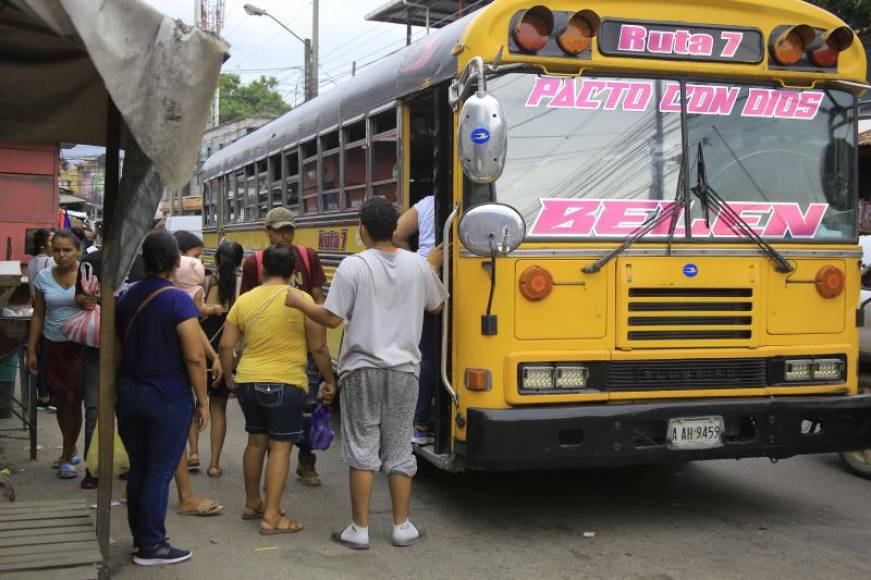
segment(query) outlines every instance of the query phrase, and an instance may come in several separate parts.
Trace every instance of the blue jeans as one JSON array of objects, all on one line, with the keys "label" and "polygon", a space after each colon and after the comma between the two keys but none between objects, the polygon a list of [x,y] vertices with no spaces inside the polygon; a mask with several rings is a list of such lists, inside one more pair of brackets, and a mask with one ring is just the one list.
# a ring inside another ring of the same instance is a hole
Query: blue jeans
[{"label": "blue jeans", "polygon": [[128,509],[128,522],[135,546],[154,546],[162,543],[166,540],[165,519],[169,494],[169,484],[177,467],[186,443],[194,409],[192,397],[185,397],[175,400],[165,400],[154,387],[126,377],[118,383],[117,413],[119,433],[129,455],[130,467],[127,481]]},{"label": "blue jeans", "polygon": [[429,427],[431,424],[430,409],[435,386],[437,379],[437,340],[433,333],[435,327],[436,315],[425,313],[420,347],[421,355],[418,396],[414,419],[414,426]]},{"label": "blue jeans", "polygon": [[83,352],[83,389],[82,396],[85,408],[85,440],[84,457],[87,458],[94,430],[96,426],[98,415],[99,388],[100,380],[100,349],[86,346]]}]

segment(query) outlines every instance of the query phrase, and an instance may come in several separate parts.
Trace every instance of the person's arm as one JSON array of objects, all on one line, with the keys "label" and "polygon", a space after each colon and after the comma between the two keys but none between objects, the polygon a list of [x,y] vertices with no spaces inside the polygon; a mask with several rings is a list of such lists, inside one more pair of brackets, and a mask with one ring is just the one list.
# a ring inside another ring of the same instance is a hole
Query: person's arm
[{"label": "person's arm", "polygon": [[325,384],[322,390],[323,403],[327,404],[331,404],[336,388],[336,384],[335,377],[332,371],[332,365],[330,353],[326,341],[326,332],[325,327],[316,323],[306,317],[305,324],[306,337],[309,351],[312,355]]},{"label": "person's arm", "polygon": [[448,297],[448,292],[434,271],[428,269],[426,273],[427,277],[426,282],[426,300],[425,309],[429,312],[434,314],[441,311],[445,301]]},{"label": "person's arm", "polygon": [[334,329],[340,326],[344,320],[340,317],[328,310],[322,305],[307,301],[301,291],[291,287],[286,295],[285,306],[298,309],[310,319],[318,324]]},{"label": "person's arm", "polygon": [[249,256],[244,260],[242,268],[242,277],[239,291],[239,295],[243,294],[258,286],[258,271],[256,258],[253,256]]},{"label": "person's arm", "polygon": [[221,361],[223,366],[227,371],[224,377],[225,384],[230,391],[235,390],[235,376],[233,370],[233,365],[236,346],[241,336],[240,330],[236,324],[228,318],[224,325],[221,341],[219,347]]},{"label": "person's arm", "polygon": [[201,326],[200,330],[202,338],[203,346],[207,359],[211,363],[212,371],[214,377],[212,385],[216,385],[219,384],[223,378],[223,367],[219,357],[212,346],[207,336]]},{"label": "person's arm", "polygon": [[44,295],[38,288],[33,298],[33,314],[30,323],[28,342],[27,361],[27,365],[29,372],[33,375],[38,375],[37,347],[39,339],[43,332],[45,316],[45,306]]},{"label": "person's arm", "polygon": [[324,304],[326,297],[322,287],[326,284],[326,276],[319,258],[317,251],[311,248],[305,248],[309,260],[308,279],[310,289],[310,293],[313,299],[316,304]]},{"label": "person's arm", "polygon": [[414,235],[418,233],[418,212],[416,207],[411,207],[399,218],[396,229],[393,236],[393,244],[399,247],[410,251],[410,240]]},{"label": "person's arm", "polygon": [[206,375],[207,369],[205,351],[203,347],[202,330],[196,318],[190,318],[176,325],[177,331],[190,382],[193,386],[198,403],[198,416],[199,430],[203,431],[207,425],[209,417],[209,412],[206,391]]}]

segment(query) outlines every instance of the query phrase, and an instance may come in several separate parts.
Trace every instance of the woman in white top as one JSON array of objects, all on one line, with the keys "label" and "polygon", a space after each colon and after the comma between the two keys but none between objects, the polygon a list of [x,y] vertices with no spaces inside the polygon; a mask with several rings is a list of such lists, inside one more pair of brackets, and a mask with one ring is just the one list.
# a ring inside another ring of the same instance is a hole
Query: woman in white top
[{"label": "woman in white top", "polygon": [[51,255],[51,241],[53,232],[46,228],[41,228],[36,231],[33,236],[32,245],[35,252],[28,265],[28,276],[31,292],[32,298],[36,291],[34,285],[39,272],[54,265],[54,261]]},{"label": "woman in white top", "polygon": [[[442,245],[436,246],[436,237],[435,202],[434,195],[428,195],[400,216],[394,235],[394,246],[410,250],[410,241],[416,234],[418,238],[417,254],[427,260],[432,268],[439,272],[442,261]],[[437,346],[433,334],[434,315],[426,313],[424,317],[424,324],[420,346],[421,356],[418,399],[414,421],[413,444],[424,445],[432,442],[430,410],[436,377],[435,359]]]}]

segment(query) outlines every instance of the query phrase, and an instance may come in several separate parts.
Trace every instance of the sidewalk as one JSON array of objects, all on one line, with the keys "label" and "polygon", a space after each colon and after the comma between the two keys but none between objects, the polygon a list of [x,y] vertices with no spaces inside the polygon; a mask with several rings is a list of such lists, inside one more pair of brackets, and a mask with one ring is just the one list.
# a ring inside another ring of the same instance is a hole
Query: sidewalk
[{"label": "sidewalk", "polygon": [[[223,477],[215,481],[205,474],[209,450],[208,431],[201,436],[201,460],[205,467],[193,476],[194,488],[199,495],[215,499],[225,506],[222,515],[203,518],[175,514],[176,494],[173,484],[166,528],[173,544],[193,551],[193,560],[180,565],[160,568],[140,568],[130,562],[131,539],[126,522],[126,506],[112,508],[112,566],[114,578],[127,579],[151,578],[170,579],[192,578],[227,579],[265,578],[277,575],[307,578],[422,577],[418,562],[423,552],[418,548],[398,549],[390,546],[390,502],[383,476],[379,476],[372,504],[372,549],[361,554],[330,542],[330,528],[346,525],[350,514],[346,468],[339,458],[337,440],[329,451],[319,454],[318,468],[324,483],[320,488],[305,488],[291,472],[282,506],[290,516],[302,522],[306,528],[299,534],[271,537],[258,535],[258,521],[242,521],[239,516],[244,502],[241,461],[246,437],[238,404],[232,399],[228,406],[228,435],[224,450]],[[10,463],[25,469],[12,477],[19,502],[81,498],[89,504],[96,504],[96,490],[80,490],[79,480],[58,480],[49,463],[59,454],[60,436],[54,413],[39,411],[39,457],[35,463],[28,459],[26,442],[4,438],[5,456],[0,453],[0,463]],[[115,479],[112,498],[121,498],[123,482]],[[426,545],[427,558],[439,559],[432,546]],[[297,454],[294,450],[291,471],[295,470]],[[8,426],[7,420],[0,420],[0,427]]]}]

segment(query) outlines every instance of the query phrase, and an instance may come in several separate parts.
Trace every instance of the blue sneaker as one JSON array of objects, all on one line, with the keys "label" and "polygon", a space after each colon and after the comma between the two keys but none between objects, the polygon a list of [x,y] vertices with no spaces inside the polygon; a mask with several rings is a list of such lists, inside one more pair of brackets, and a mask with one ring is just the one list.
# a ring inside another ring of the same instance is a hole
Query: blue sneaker
[{"label": "blue sneaker", "polygon": [[179,564],[192,558],[192,551],[174,548],[166,542],[158,545],[149,547],[140,547],[133,559],[135,564],[143,566],[153,566]]},{"label": "blue sneaker", "polygon": [[430,432],[416,429],[413,431],[412,443],[416,445],[427,445],[433,443],[434,440]]}]

